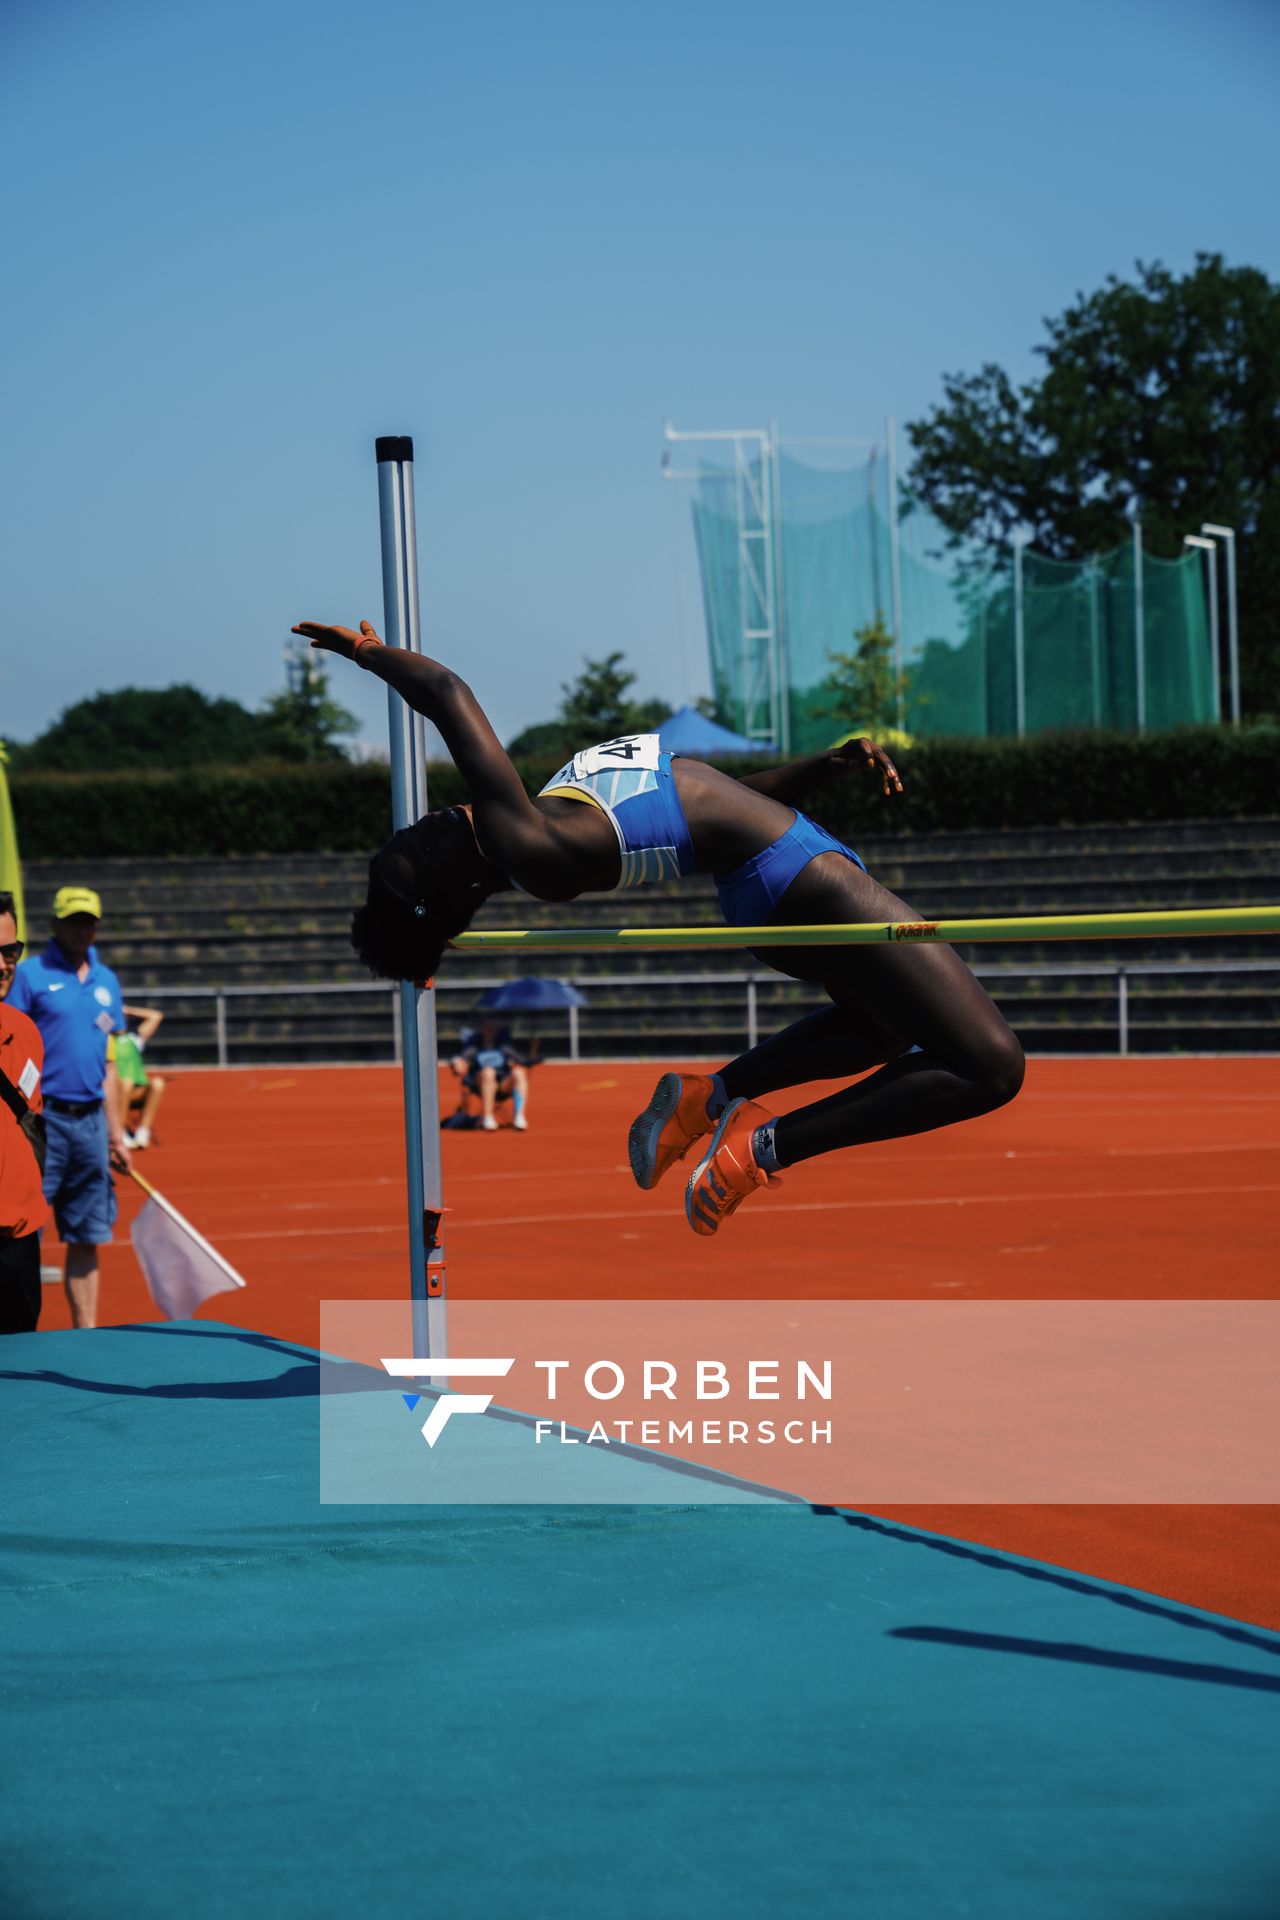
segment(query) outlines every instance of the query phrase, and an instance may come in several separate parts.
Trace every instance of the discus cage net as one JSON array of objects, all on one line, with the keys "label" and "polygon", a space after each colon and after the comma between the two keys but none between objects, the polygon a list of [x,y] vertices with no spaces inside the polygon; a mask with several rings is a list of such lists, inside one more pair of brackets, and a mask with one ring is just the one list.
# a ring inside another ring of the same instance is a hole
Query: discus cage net
[{"label": "discus cage net", "polygon": [[688,433],[666,428],[667,444],[683,443],[677,468],[665,457],[667,477],[688,482],[714,698],[721,722],[787,753],[818,751],[840,735],[829,709],[832,653],[850,653],[857,633],[881,619],[893,638],[894,667],[906,678],[897,723],[913,736],[1016,736],[1063,728],[1156,729],[1221,719],[1219,677],[1200,555],[1166,561],[1143,550],[1140,521],[1129,540],[1075,564],[1049,558],[1020,543],[957,542],[898,480],[892,421],[880,442],[780,442],[776,429]]}]

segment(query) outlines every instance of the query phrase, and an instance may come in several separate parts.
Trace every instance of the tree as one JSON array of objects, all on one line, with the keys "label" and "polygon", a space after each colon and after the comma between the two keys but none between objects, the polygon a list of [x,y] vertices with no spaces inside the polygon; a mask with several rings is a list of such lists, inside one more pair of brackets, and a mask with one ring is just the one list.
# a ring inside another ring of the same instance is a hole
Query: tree
[{"label": "tree", "polygon": [[846,733],[863,733],[879,737],[898,732],[899,714],[904,711],[909,675],[894,669],[894,638],[880,609],[872,621],[853,632],[853,652],[830,651],[827,656],[832,670],[819,691],[826,696],[824,704],[814,710],[814,718],[829,718]]},{"label": "tree", "polygon": [[266,757],[261,719],[233,699],[210,698],[192,685],[179,684],[162,690],[128,687],[74,703],[34,741],[10,748],[14,769],[38,768],[73,772],[241,763]]},{"label": "tree", "polygon": [[634,702],[628,693],[638,676],[621,666],[625,656],[617,649],[602,660],[585,660],[583,673],[571,684],[562,684],[562,701],[559,718],[566,732],[587,743],[628,733],[651,730],[670,715],[670,708],[660,701]]},{"label": "tree", "polygon": [[1242,679],[1246,706],[1255,711],[1280,708],[1280,290],[1259,269],[1226,266],[1221,255],[1200,253],[1192,270],[1179,278],[1159,264],[1138,264],[1133,284],[1110,275],[1103,287],[1045,322],[1048,341],[1034,349],[1046,367],[1042,378],[1017,386],[997,364],[944,378],[944,402],[907,429],[915,453],[909,483],[954,536],[1004,541],[1018,528],[1049,556],[1077,561],[1128,538],[1131,513],[1140,513],[1146,551],[1169,559],[1183,554],[1182,537],[1208,520],[1238,529]]},{"label": "tree", "polygon": [[267,698],[262,707],[263,752],[271,756],[298,762],[342,761],[347,757],[339,741],[358,727],[357,718],[330,697],[327,668],[305,642],[286,650],[286,689]]},{"label": "tree", "polygon": [[524,729],[507,743],[507,752],[514,757],[545,755],[565,759],[573,748],[566,750],[564,729],[560,721],[553,720],[536,724]]},{"label": "tree", "polygon": [[624,734],[656,730],[671,714],[670,705],[659,700],[632,701],[629,691],[638,676],[623,667],[624,653],[617,649],[601,660],[584,659],[584,671],[572,682],[561,686],[562,701],[557,719],[526,728],[507,745],[511,754],[549,753],[566,757],[583,746]]}]

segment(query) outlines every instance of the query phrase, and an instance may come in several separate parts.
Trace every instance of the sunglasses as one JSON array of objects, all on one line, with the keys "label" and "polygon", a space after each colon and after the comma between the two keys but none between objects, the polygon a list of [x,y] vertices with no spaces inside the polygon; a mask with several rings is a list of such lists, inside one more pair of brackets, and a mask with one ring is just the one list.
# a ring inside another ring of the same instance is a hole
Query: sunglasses
[{"label": "sunglasses", "polygon": [[6,962],[15,964],[20,960],[25,949],[25,943],[21,940],[0,945],[0,958]]}]

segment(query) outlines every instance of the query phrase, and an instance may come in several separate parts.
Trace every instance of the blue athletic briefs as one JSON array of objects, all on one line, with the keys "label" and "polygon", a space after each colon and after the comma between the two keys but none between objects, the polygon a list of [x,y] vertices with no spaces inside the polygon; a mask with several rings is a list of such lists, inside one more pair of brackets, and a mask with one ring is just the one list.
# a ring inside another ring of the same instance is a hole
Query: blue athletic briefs
[{"label": "blue athletic briefs", "polygon": [[828,851],[839,851],[865,872],[865,867],[858,854],[804,814],[798,811],[794,823],[780,838],[728,875],[714,877],[724,919],[731,926],[763,926],[790,884],[813,858]]}]

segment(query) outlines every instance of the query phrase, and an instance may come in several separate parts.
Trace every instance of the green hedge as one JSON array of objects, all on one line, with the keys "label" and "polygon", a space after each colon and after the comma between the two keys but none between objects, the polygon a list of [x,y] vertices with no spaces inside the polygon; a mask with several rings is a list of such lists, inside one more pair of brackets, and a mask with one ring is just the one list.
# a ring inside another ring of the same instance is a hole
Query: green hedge
[{"label": "green hedge", "polygon": [[[1239,731],[1205,727],[1149,736],[1059,735],[1024,741],[923,741],[898,756],[906,793],[890,805],[868,783],[852,778],[834,784],[809,804],[830,829],[852,840],[858,833],[1257,816],[1280,813],[1280,727],[1259,726]],[[303,767],[271,764],[235,769],[199,768],[187,773],[13,774],[11,789],[21,851],[26,859],[372,850],[391,830],[386,766]],[[451,764],[430,769],[431,804],[448,805],[466,796]],[[522,776],[533,792],[556,770],[557,760],[532,757],[519,763]],[[759,762],[724,760],[724,770],[742,774]]]},{"label": "green hedge", "polygon": [[1280,728],[1259,726],[1238,731],[1213,727],[1191,728],[1144,736],[1082,733],[1039,736],[1030,740],[922,741],[897,756],[905,793],[889,804],[869,782],[847,781],[832,789],[821,810],[824,825],[841,834],[1013,828],[1092,823],[1252,817],[1280,814]]}]

